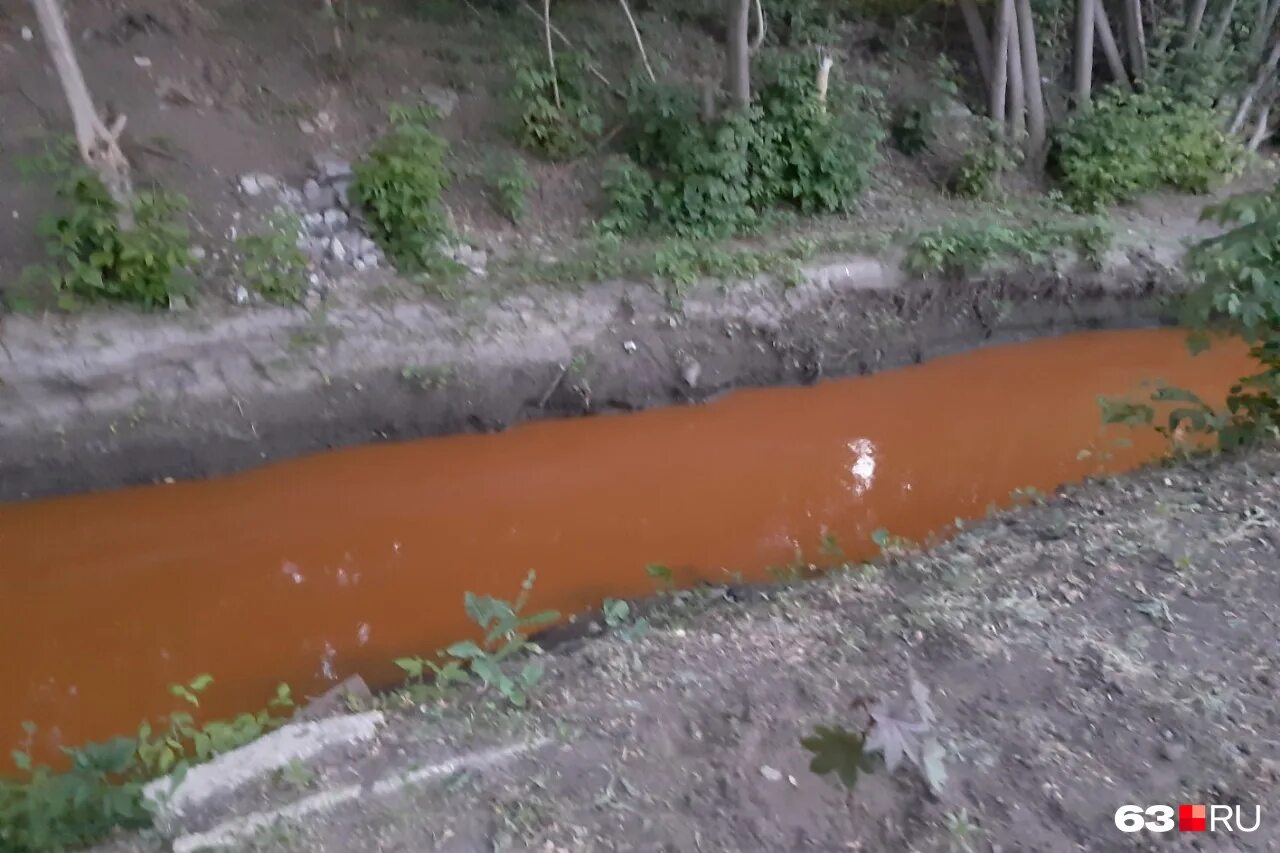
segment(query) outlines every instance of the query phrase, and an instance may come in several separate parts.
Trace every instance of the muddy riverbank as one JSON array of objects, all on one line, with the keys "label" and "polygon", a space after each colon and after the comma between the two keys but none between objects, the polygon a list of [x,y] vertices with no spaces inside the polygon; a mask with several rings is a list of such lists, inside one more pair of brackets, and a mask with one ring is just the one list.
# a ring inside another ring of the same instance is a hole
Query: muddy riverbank
[{"label": "muddy riverbank", "polygon": [[869,373],[979,346],[1085,329],[1143,327],[1168,320],[1162,299],[1179,288],[1175,250],[1148,245],[1115,252],[1103,271],[1079,262],[961,279],[911,279],[891,259],[833,258],[810,268],[802,285],[785,291],[775,281],[696,287],[676,305],[649,284],[600,284],[580,293],[523,291],[503,299],[449,303],[430,300],[353,303],[310,314],[302,309],[162,316],[108,313],[56,318],[5,317],[0,332],[0,501],[220,474],[299,454],[359,443],[470,431],[495,431],[531,419],[638,410],[664,404],[702,401],[736,387],[813,382],[822,378]]},{"label": "muddy riverbank", "polygon": [[[647,634],[630,641],[611,632],[557,649],[531,711],[507,710],[472,694],[394,713],[373,744],[331,750],[285,781],[275,776],[188,814],[173,833],[222,832],[240,816],[267,814],[237,849],[326,851],[381,850],[1108,850],[1147,849],[1154,836],[1124,836],[1114,825],[1114,810],[1126,803],[1210,803],[1262,807],[1258,832],[1164,835],[1176,849],[1275,850],[1280,761],[1274,698],[1280,604],[1275,583],[1280,545],[1280,453],[1268,452],[1183,465],[1070,488],[1047,504],[1001,515],[924,554],[905,555],[789,588],[716,588],[667,603]],[[858,725],[860,698],[908,707],[907,663],[930,690],[949,778],[938,797],[909,769],[863,776],[852,796],[810,773],[799,740],[819,724]],[[273,808],[313,808],[302,823],[270,818]],[[156,850],[163,841],[152,836],[119,843],[114,849]],[[527,754],[485,760],[485,748],[530,747]],[[352,783],[365,793],[343,804],[325,798]],[[415,785],[395,783],[411,770],[423,779]]]}]

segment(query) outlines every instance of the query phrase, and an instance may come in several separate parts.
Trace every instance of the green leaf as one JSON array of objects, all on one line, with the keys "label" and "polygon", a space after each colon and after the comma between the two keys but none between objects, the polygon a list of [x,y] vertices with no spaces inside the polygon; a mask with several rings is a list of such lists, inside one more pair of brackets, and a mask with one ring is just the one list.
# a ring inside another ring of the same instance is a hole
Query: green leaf
[{"label": "green leaf", "polygon": [[31,759],[28,753],[18,750],[13,750],[11,753],[12,760],[19,770],[26,771],[30,771],[31,767]]},{"label": "green leaf", "polygon": [[473,641],[462,641],[449,646],[445,652],[454,657],[466,659],[482,658],[485,654],[483,649]]},{"label": "green leaf", "polygon": [[196,693],[201,693],[211,685],[215,679],[208,673],[199,675],[188,683],[189,688]]},{"label": "green leaf", "polygon": [[809,769],[817,775],[835,774],[843,785],[852,790],[856,784],[864,764],[864,748],[866,737],[864,733],[853,733],[839,727],[816,726],[813,735],[800,741],[802,747],[813,754]]}]

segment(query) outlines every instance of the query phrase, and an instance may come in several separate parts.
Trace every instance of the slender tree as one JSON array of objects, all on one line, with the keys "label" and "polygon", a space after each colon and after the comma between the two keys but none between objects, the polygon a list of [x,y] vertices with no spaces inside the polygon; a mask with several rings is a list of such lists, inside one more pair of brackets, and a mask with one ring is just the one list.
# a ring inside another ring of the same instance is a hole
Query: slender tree
[{"label": "slender tree", "polygon": [[727,19],[726,38],[726,82],[728,91],[732,101],[737,108],[744,110],[750,107],[751,93],[750,66],[750,28],[752,0],[726,0]]},{"label": "slender tree", "polygon": [[1077,106],[1082,106],[1090,101],[1092,90],[1092,77],[1094,42],[1094,16],[1096,0],[1077,0],[1074,70],[1074,97]]},{"label": "slender tree", "polygon": [[1130,82],[1116,43],[1107,12],[1101,0],[1095,0],[1094,19],[1098,43],[1107,62],[1110,73],[1114,81],[1125,88],[1131,88]]},{"label": "slender tree", "polygon": [[1021,55],[1027,110],[1027,149],[1029,153],[1038,153],[1044,146],[1047,136],[1045,107],[1034,25],[1030,0],[1016,0],[1015,8],[1021,45]]},{"label": "slender tree", "polygon": [[975,0],[958,0],[958,4],[967,29],[974,52],[977,65],[984,84],[989,87],[992,81],[991,67],[992,61],[992,49],[990,39],[984,22]]},{"label": "slender tree", "polygon": [[1010,18],[1010,30],[1008,38],[1008,122],[1012,138],[1021,145],[1026,135],[1026,106],[1020,35],[1016,15],[1016,0],[1003,0],[1009,7],[1007,14]]},{"label": "slender tree", "polygon": [[1008,71],[1012,22],[1011,18],[1012,0],[999,0],[993,44],[991,70],[991,84],[989,88],[989,107],[990,119],[1002,128],[1007,120],[1006,103],[1008,84]]},{"label": "slender tree", "polygon": [[59,0],[32,0],[47,49],[54,65],[72,116],[78,149],[84,161],[100,178],[120,208],[120,215],[127,225],[131,215],[133,195],[129,163],[119,146],[119,138],[126,122],[122,115],[109,127],[96,109],[69,37],[64,13]]}]

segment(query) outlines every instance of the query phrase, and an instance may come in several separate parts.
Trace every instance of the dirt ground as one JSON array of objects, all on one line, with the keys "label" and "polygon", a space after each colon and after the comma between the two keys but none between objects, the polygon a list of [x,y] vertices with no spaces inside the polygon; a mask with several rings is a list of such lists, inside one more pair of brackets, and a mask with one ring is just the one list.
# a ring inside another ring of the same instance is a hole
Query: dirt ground
[{"label": "dirt ground", "polygon": [[[355,781],[367,795],[302,822],[270,825],[240,849],[269,851],[444,850],[637,850],[1096,851],[1157,849],[1280,850],[1280,747],[1275,677],[1279,660],[1280,451],[1267,452],[1163,468],[1068,489],[1047,503],[1002,514],[925,553],[899,555],[804,582],[762,588],[714,587],[662,600],[647,634],[627,639],[612,631],[564,642],[547,654],[548,676],[529,711],[508,710],[482,695],[460,694],[442,704],[397,710],[373,747],[335,755],[190,818],[184,829],[202,830],[229,815],[286,803]],[[862,725],[858,700],[886,699],[895,708],[908,708],[908,666],[930,690],[949,780],[936,797],[910,766],[864,775],[850,794],[808,771],[809,755],[798,742],[820,724]],[[1114,826],[1114,810],[1129,803],[1261,805],[1262,826],[1252,833],[1122,833]],[[547,743],[514,761],[375,796],[372,784],[468,751],[541,738]],[[124,839],[112,849],[157,849],[160,837]]]}]

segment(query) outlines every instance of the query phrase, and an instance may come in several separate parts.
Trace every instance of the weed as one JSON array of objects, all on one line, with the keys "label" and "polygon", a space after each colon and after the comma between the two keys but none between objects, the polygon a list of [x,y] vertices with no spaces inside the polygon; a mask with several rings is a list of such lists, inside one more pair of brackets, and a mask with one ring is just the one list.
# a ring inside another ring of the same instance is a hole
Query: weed
[{"label": "weed", "polygon": [[316,772],[298,759],[293,759],[276,773],[278,783],[297,791],[303,791],[313,786],[318,778]]},{"label": "weed", "polygon": [[913,156],[919,154],[929,146],[935,135],[935,113],[933,105],[928,102],[918,101],[900,108],[895,115],[889,129],[889,138],[894,147],[906,155]]},{"label": "weed", "polygon": [[450,383],[454,375],[454,368],[450,365],[436,365],[430,366],[406,365],[400,372],[401,379],[412,386],[424,391],[441,389]]},{"label": "weed", "polygon": [[76,161],[70,147],[61,145],[52,147],[44,156],[27,164],[27,171],[46,174],[56,179],[56,191],[67,210],[41,219],[39,228],[55,268],[49,275],[64,307],[74,307],[75,300],[131,302],[147,309],[168,308],[173,298],[187,293],[190,284],[179,276],[191,261],[188,246],[188,230],[176,220],[185,203],[181,196],[158,190],[137,193],[127,217],[96,174]]},{"label": "weed", "polygon": [[389,257],[403,270],[417,272],[427,269],[439,253],[438,244],[446,229],[446,221],[441,199],[450,177],[444,163],[448,144],[429,127],[439,115],[429,107],[408,108],[394,106],[389,112],[391,128],[356,166],[351,192],[368,217],[375,237]]},{"label": "weed", "polygon": [[[455,643],[437,655],[439,662],[417,657],[396,659],[395,664],[411,678],[410,690],[418,695],[437,695],[453,684],[470,683],[474,675],[485,689],[495,689],[514,707],[525,707],[530,690],[540,682],[543,675],[543,665],[534,661],[526,662],[515,675],[509,674],[501,664],[520,651],[540,652],[541,648],[527,639],[530,631],[559,619],[559,612],[549,610],[526,616],[519,614],[527,603],[536,575],[531,570],[523,582],[518,597],[512,602],[467,592],[464,599],[467,614],[485,633],[481,642],[467,640]],[[428,676],[435,682],[428,684]]]},{"label": "weed", "polygon": [[497,210],[514,224],[520,224],[526,211],[528,193],[536,187],[536,183],[522,159],[514,158],[505,165],[490,165],[489,170],[489,182],[491,186],[491,196]]},{"label": "weed", "polygon": [[530,151],[555,160],[571,159],[584,153],[590,148],[603,129],[603,122],[597,110],[595,93],[588,82],[587,58],[579,52],[567,51],[557,55],[555,69],[551,69],[542,59],[529,55],[517,56],[512,65],[513,77],[509,98],[518,116],[516,135],[521,145]]},{"label": "weed", "polygon": [[1056,249],[1072,248],[1097,265],[1110,244],[1112,231],[1104,224],[1097,222],[1058,224],[1044,223],[1027,226],[1009,226],[981,221],[963,220],[950,223],[918,234],[908,248],[905,264],[908,271],[920,275],[937,274],[956,275],[976,273],[999,259],[1032,262],[1041,261]]},{"label": "weed", "polygon": [[301,229],[298,217],[277,211],[268,220],[264,231],[243,236],[238,242],[238,249],[242,259],[242,270],[248,286],[268,301],[280,304],[295,304],[301,302],[307,285],[307,259],[297,245],[298,237]]},{"label": "weed", "polygon": [[[243,714],[230,720],[206,722],[197,727],[188,711],[171,712],[158,730],[144,721],[135,737],[120,737],[75,748],[61,747],[72,767],[59,773],[34,762],[29,748],[12,751],[13,762],[26,777],[15,780],[0,780],[0,849],[17,853],[58,850],[95,843],[116,828],[148,827],[152,820],[152,806],[143,796],[143,784],[149,779],[172,772],[176,783],[191,764],[202,762],[252,740],[284,720],[273,713],[293,707],[289,689],[281,684],[268,708],[255,714]],[[191,707],[198,707],[200,695],[213,683],[212,677],[203,674],[186,683],[171,685],[169,693]],[[23,723],[29,743],[37,731],[33,723]]]},{"label": "weed", "polygon": [[606,626],[626,642],[631,642],[643,636],[649,629],[650,625],[646,618],[632,619],[631,607],[628,602],[617,599],[605,599],[602,606],[602,610]]}]

